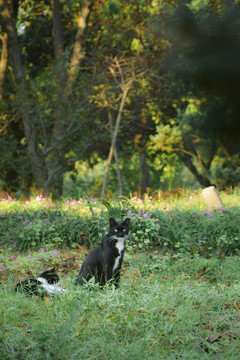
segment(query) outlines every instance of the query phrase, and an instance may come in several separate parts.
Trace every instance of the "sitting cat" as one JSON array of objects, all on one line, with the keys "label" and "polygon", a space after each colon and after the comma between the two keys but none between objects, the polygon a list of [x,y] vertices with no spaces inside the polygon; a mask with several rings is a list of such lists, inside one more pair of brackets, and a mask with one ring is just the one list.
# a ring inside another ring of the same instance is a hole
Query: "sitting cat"
[{"label": "sitting cat", "polygon": [[38,296],[42,298],[44,298],[44,296],[49,296],[53,295],[57,293],[61,293],[65,292],[65,290],[59,286],[60,279],[57,273],[55,268],[53,268],[53,269],[45,271],[42,273],[36,278],[31,278],[21,281],[16,285],[15,290],[15,291],[19,291],[23,292],[28,295],[33,295]]},{"label": "sitting cat", "polygon": [[90,280],[93,276],[97,282],[101,285],[99,286],[104,286],[106,282],[112,279],[114,285],[117,289],[119,287],[121,266],[122,266],[126,240],[129,234],[129,225],[131,219],[127,218],[121,222],[118,222],[111,218],[110,217],[109,222],[110,227],[108,233],[103,237],[102,242],[89,253],[83,263],[78,276],[76,280],[76,284],[82,285],[84,282]]}]

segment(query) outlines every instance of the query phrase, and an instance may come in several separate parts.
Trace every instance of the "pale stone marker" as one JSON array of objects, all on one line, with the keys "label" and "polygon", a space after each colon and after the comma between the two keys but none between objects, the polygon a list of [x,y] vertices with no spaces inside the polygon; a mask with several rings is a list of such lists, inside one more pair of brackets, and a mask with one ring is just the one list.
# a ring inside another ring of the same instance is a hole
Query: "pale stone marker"
[{"label": "pale stone marker", "polygon": [[217,191],[213,185],[202,190],[202,194],[204,199],[209,207],[213,209],[216,208],[221,208],[224,206],[222,201]]}]

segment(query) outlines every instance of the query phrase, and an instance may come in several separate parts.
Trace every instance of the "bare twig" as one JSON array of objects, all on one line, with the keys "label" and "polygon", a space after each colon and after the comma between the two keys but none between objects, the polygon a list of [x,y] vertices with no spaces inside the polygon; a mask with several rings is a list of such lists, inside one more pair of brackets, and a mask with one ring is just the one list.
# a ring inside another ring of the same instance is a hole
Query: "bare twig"
[{"label": "bare twig", "polygon": [[[120,76],[121,80],[120,86],[122,91],[122,95],[121,100],[118,111],[118,113],[114,130],[112,135],[111,144],[107,161],[102,189],[101,198],[104,199],[106,188],[108,175],[110,166],[114,152],[115,149],[117,136],[123,111],[128,93],[131,87],[133,82],[135,79],[134,73],[135,72],[131,71],[132,76],[131,77],[128,81],[125,80],[126,74],[124,78],[124,76],[123,71],[121,67],[121,62],[117,59],[115,58],[113,63],[111,67],[114,71],[114,67],[116,67]],[[115,72],[114,75],[115,77]]]},{"label": "bare twig", "polygon": [[7,126],[15,120],[18,114],[16,113],[15,115],[2,126],[2,128],[0,128],[0,133],[2,133],[7,127]]}]

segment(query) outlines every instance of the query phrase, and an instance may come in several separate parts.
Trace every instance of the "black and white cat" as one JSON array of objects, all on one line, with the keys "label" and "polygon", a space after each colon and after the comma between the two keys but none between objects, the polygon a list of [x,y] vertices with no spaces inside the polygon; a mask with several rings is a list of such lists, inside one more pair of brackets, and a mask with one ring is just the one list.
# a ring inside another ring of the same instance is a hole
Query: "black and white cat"
[{"label": "black and white cat", "polygon": [[60,280],[55,268],[53,268],[53,269],[45,271],[35,278],[31,278],[21,281],[16,285],[15,290],[15,291],[19,291],[23,292],[28,295],[33,295],[38,296],[44,298],[44,296],[50,296],[59,293],[64,293],[66,289],[64,289],[59,286]]},{"label": "black and white cat", "polygon": [[127,218],[121,222],[116,221],[112,218],[110,218],[109,221],[110,228],[108,233],[103,238],[101,243],[90,252],[83,263],[78,276],[76,280],[76,284],[83,285],[85,281],[87,281],[94,277],[96,282],[103,286],[109,281],[111,280],[117,289],[119,287],[121,266],[122,266],[126,240],[129,234],[129,228],[130,220],[131,219]]}]

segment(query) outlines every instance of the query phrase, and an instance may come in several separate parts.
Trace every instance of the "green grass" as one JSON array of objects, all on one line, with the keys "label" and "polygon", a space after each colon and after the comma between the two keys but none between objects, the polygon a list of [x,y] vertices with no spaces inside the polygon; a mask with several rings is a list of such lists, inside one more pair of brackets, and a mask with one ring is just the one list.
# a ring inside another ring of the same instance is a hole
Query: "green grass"
[{"label": "green grass", "polygon": [[200,265],[197,258],[183,258],[176,261],[169,257],[144,253],[133,255],[127,254],[124,264],[124,275],[121,282],[121,289],[117,290],[110,288],[103,291],[93,287],[91,291],[84,288],[76,288],[73,284],[73,276],[65,277],[64,284],[68,293],[49,301],[26,297],[13,291],[14,282],[12,277],[1,287],[1,312],[0,359],[44,360],[51,359],[193,359],[237,359],[240,351],[240,319],[239,315],[240,303],[240,286],[239,282],[240,262],[238,257],[227,258],[223,260],[206,260]]},{"label": "green grass", "polygon": [[[240,247],[239,204],[240,199],[239,192],[221,193],[225,208],[209,211],[198,192],[191,194],[185,191],[180,198],[154,200],[148,197],[143,201],[137,198],[117,200],[104,204],[94,199],[88,199],[53,202],[49,199],[35,198],[26,203],[7,199],[0,206],[0,359],[38,360],[121,359],[184,359],[189,360],[238,359],[240,351],[240,259],[238,255]],[[131,236],[128,242],[128,250],[125,255],[120,290],[107,288],[102,291],[93,283],[91,290],[74,286],[74,278],[78,272],[84,255],[79,246],[90,247],[99,242],[106,230],[109,216],[120,218],[129,216],[131,220]],[[15,293],[14,286],[19,279],[38,274],[55,264],[67,293],[55,298],[43,300]]]}]

